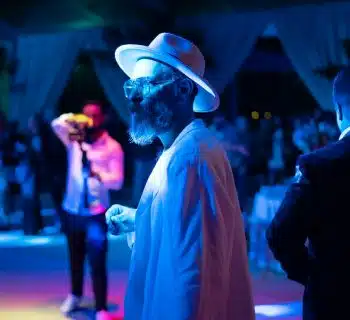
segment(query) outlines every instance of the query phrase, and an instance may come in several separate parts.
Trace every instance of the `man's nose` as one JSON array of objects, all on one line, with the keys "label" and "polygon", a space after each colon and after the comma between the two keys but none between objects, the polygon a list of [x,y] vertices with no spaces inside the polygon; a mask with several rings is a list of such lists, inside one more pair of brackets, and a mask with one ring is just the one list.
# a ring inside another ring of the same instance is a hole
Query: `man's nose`
[{"label": "man's nose", "polygon": [[135,111],[135,108],[139,106],[141,103],[143,99],[141,92],[136,88],[135,89],[131,91],[129,98],[130,101],[132,106],[132,110],[130,111]]},{"label": "man's nose", "polygon": [[130,111],[133,112],[137,112],[140,107],[140,105],[143,99],[141,95],[134,94],[129,97],[130,103]]}]

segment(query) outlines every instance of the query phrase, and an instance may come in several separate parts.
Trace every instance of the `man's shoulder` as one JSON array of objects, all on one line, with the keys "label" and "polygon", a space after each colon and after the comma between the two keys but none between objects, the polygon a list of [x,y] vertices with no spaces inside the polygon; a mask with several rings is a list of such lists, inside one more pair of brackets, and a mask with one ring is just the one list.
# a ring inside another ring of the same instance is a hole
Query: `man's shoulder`
[{"label": "man's shoulder", "polygon": [[305,161],[328,161],[350,155],[350,139],[343,140],[337,141],[329,144],[323,147],[309,153],[302,155],[301,158]]},{"label": "man's shoulder", "polygon": [[305,169],[310,169],[319,171],[331,169],[335,166],[341,166],[344,162],[350,161],[350,139],[344,139],[336,142],[331,143],[326,146],[309,153],[303,155],[299,157],[298,164],[301,167]]},{"label": "man's shoulder", "polygon": [[216,149],[221,147],[222,145],[217,138],[213,132],[206,127],[199,127],[189,133],[180,141],[176,147],[180,151],[185,152],[189,152],[197,154],[202,154],[205,152],[215,152]]},{"label": "man's shoulder", "polygon": [[203,131],[202,134],[195,135],[179,144],[172,154],[169,169],[173,171],[177,171],[179,170],[204,166],[209,167],[215,167],[215,163],[219,161],[226,161],[226,154],[221,144],[215,137],[215,136],[210,133]]}]

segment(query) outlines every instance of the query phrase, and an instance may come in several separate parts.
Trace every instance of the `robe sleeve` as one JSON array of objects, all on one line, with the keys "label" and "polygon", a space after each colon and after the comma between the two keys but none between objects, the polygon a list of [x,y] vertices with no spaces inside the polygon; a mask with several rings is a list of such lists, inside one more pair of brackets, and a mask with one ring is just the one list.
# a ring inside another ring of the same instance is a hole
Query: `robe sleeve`
[{"label": "robe sleeve", "polygon": [[176,281],[174,288],[173,287],[176,309],[179,314],[175,319],[182,320],[186,320],[195,319],[198,308],[200,285],[200,270],[201,250],[202,228],[202,214],[207,214],[212,215],[212,212],[204,212],[203,204],[206,202],[206,191],[207,187],[200,175],[200,165],[197,163],[188,163],[184,167],[173,170],[169,173],[167,188],[158,195],[162,198],[163,206],[162,210],[166,216],[171,234],[171,242],[169,245],[169,249],[172,253],[173,264]]},{"label": "robe sleeve", "polygon": [[126,238],[128,246],[130,249],[134,249],[133,248],[135,241],[135,232],[130,232],[126,234]]}]

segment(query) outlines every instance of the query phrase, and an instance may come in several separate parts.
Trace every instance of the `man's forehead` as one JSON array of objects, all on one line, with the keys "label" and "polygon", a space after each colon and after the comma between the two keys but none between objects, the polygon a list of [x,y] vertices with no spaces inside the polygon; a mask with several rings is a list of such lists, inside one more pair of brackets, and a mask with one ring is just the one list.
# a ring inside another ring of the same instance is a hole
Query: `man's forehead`
[{"label": "man's forehead", "polygon": [[101,109],[99,105],[97,104],[89,103],[91,104],[87,104],[83,107],[83,111],[88,112],[96,112],[100,113],[101,111]]},{"label": "man's forehead", "polygon": [[163,73],[167,72],[170,68],[163,64],[159,62],[153,60],[147,59],[142,59],[136,62],[131,79],[143,78],[146,77],[153,78]]}]

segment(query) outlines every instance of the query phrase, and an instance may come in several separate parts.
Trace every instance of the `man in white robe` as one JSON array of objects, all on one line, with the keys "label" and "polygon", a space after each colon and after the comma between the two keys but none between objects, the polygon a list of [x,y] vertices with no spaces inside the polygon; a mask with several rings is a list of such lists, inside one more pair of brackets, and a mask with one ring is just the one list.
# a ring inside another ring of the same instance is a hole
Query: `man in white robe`
[{"label": "man in white robe", "polygon": [[118,205],[112,206],[106,214],[110,230],[113,234],[128,233],[128,241],[132,251],[129,280],[125,302],[125,320],[250,320],[255,319],[243,221],[230,166],[223,148],[200,119],[194,120],[193,112],[211,112],[218,108],[219,102],[216,92],[203,78],[205,62],[198,48],[186,39],[170,34],[161,34],[148,46],[125,45],[117,49],[116,58],[119,65],[130,78],[124,85],[125,94],[130,103],[132,117],[130,135],[134,142],[143,145],[150,143],[157,137],[161,140],[164,150],[148,180],[139,204],[136,210]]}]

